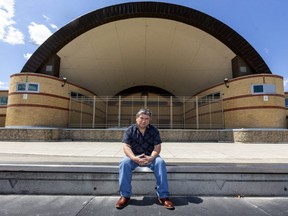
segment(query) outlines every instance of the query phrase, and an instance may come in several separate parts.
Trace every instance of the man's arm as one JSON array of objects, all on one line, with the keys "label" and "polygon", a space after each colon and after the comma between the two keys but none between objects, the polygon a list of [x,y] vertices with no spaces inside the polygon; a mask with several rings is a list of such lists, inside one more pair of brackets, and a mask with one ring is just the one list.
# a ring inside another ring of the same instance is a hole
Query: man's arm
[{"label": "man's arm", "polygon": [[130,159],[136,163],[141,164],[139,165],[143,165],[141,163],[141,158],[143,158],[144,154],[143,154],[136,156],[134,154],[132,150],[131,149],[130,145],[126,143],[124,143],[123,148],[123,150],[126,156],[130,158]]},{"label": "man's arm", "polygon": [[150,163],[160,154],[161,150],[161,144],[158,144],[154,146],[154,150],[152,152],[150,156],[147,156],[145,155],[146,160],[147,158],[147,163]]}]

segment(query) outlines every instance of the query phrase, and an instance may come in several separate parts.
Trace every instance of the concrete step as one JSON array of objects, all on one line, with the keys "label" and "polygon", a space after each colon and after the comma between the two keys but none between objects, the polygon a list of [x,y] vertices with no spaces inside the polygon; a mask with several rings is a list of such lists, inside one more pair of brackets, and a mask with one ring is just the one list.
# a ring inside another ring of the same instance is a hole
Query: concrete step
[{"label": "concrete step", "polygon": [[[284,163],[279,164],[257,163],[252,164],[214,163],[200,163],[182,164],[167,164],[170,193],[174,196],[237,196],[241,197],[246,196],[288,196],[288,164]],[[90,195],[99,196],[118,195],[118,165],[116,164],[61,164],[20,164],[0,164],[0,194],[16,194],[69,195]],[[134,195],[151,196],[155,196],[155,179],[153,173],[147,168],[136,168],[133,176],[132,185]]]}]

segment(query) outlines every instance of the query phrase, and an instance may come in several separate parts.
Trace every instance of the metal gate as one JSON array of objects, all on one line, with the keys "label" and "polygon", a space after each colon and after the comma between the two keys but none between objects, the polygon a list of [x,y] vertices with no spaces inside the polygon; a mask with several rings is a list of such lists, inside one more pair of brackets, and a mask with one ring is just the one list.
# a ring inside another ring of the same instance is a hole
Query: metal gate
[{"label": "metal gate", "polygon": [[152,118],[151,123],[159,128],[168,129],[215,129],[224,128],[223,104],[223,100],[218,98],[205,97],[201,98],[188,96],[125,96],[110,97],[112,96],[100,97],[96,96],[92,97],[83,96],[81,97],[71,97],[69,107],[69,127],[78,128],[125,128],[135,122],[135,115],[140,108],[147,108],[151,110],[152,114]]}]

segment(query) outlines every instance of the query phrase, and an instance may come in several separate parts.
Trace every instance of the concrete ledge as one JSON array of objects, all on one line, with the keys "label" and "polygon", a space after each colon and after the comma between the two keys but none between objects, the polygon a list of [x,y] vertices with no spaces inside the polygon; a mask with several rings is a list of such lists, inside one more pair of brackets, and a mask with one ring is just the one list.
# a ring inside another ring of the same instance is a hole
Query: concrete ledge
[{"label": "concrete ledge", "polygon": [[[217,164],[213,163],[197,163],[181,165],[174,165],[167,163],[167,172],[170,173],[235,173],[243,173],[247,174],[256,173],[264,173],[279,174],[288,173],[288,164],[258,164],[237,164],[221,163]],[[119,165],[74,165],[38,164],[0,164],[0,172],[40,172],[69,173],[114,173],[118,174],[119,170]],[[135,169],[135,173],[153,173],[150,169],[146,167],[139,167]]]},{"label": "concrete ledge", "polygon": [[[255,143],[288,143],[288,129],[230,129],[216,130],[187,130],[161,129],[160,131],[163,142],[232,142]],[[120,141],[123,135],[124,129],[83,129],[51,128],[2,128],[0,131],[0,141],[58,141],[62,140],[83,141]]]},{"label": "concrete ledge", "polygon": [[[227,165],[221,164],[197,164],[188,166],[174,165],[167,165],[170,191],[172,196],[190,195],[225,196],[288,196],[288,164],[231,164]],[[0,167],[0,194],[26,194],[63,195],[118,195],[118,166],[112,166],[60,165],[28,165],[2,164]],[[155,179],[152,172],[144,168],[140,168],[135,171],[132,182],[133,191],[134,195],[155,195]]]}]

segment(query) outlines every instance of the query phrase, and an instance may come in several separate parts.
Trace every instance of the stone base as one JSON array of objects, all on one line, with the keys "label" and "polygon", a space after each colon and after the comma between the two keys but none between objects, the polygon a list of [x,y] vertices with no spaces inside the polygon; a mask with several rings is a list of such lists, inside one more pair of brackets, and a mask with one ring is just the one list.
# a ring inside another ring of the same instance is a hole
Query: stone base
[{"label": "stone base", "polygon": [[[254,143],[288,143],[288,129],[232,129],[196,130],[180,129],[176,130],[172,129],[160,129],[161,137],[164,142],[231,142]],[[121,141],[125,129],[80,129],[58,128],[2,128],[0,131],[0,141],[61,141],[65,140],[80,141],[99,141],[103,142],[108,141]]]}]

